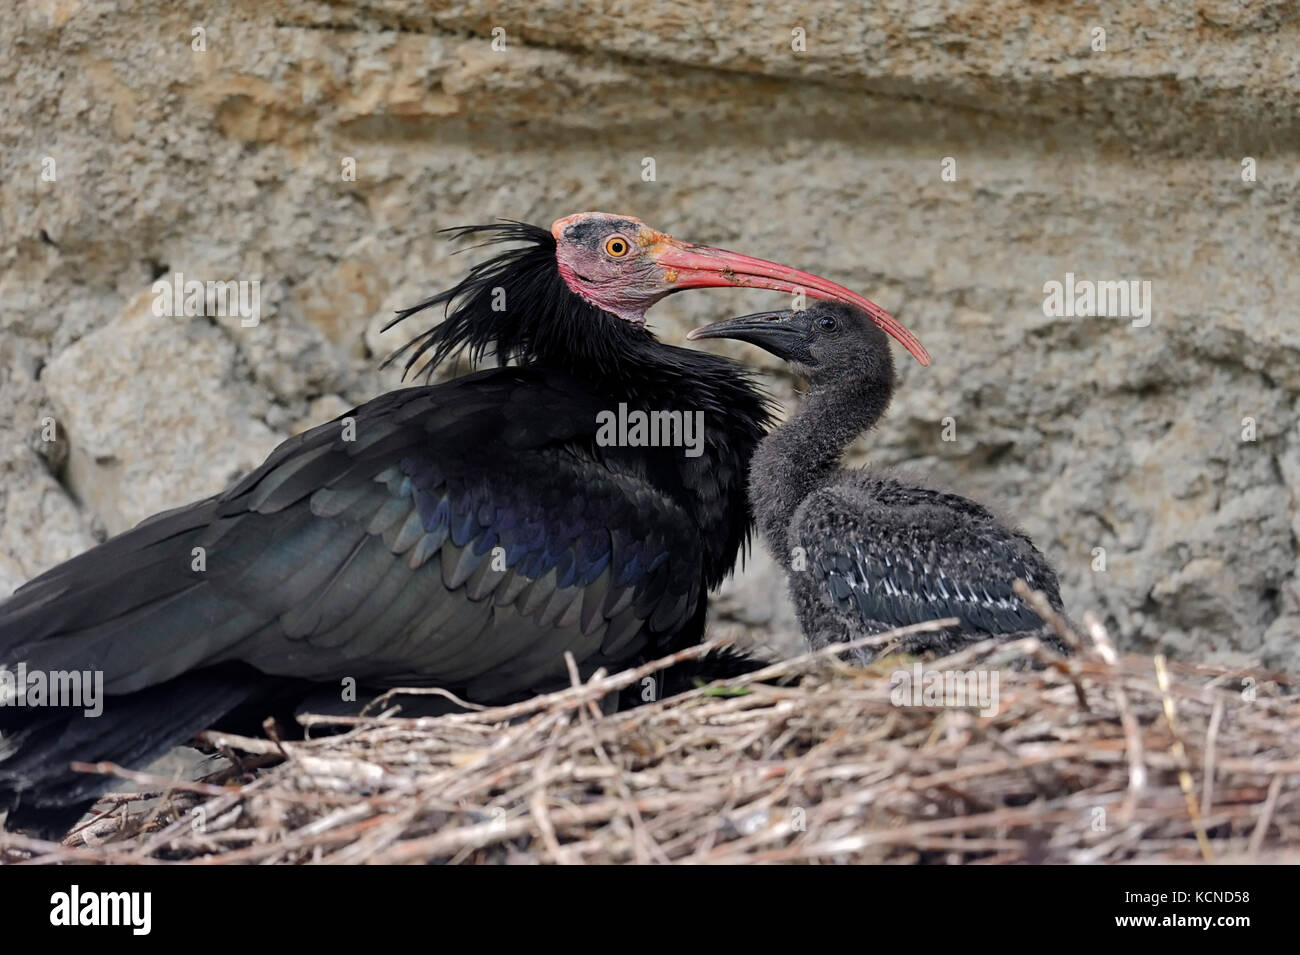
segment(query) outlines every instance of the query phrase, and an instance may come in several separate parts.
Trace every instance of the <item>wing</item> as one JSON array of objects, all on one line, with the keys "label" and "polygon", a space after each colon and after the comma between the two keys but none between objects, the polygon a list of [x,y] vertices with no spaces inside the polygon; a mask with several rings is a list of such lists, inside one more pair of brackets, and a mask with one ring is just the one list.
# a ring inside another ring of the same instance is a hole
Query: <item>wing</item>
[{"label": "wing", "polygon": [[837,610],[865,622],[894,627],[948,617],[960,618],[965,630],[995,634],[1014,633],[1043,626],[1040,618],[1013,592],[1013,581],[1018,578],[1047,593],[1054,605],[1060,607],[1057,579],[1049,564],[1026,537],[1002,527],[980,506],[953,508],[947,501],[955,495],[926,492],[869,499],[831,489],[811,495],[796,516],[798,538],[812,572]]},{"label": "wing", "polygon": [[256,471],[218,497],[157,516],[21,587],[0,610],[0,664],[26,661],[28,668],[102,670],[108,695],[134,692],[207,665],[238,660],[280,676],[393,684],[415,682],[455,687],[479,699],[503,698],[565,676],[564,651],[569,650],[585,670],[632,659],[650,642],[670,640],[696,617],[702,597],[699,531],[683,508],[613,452],[608,456],[592,441],[600,401],[567,379],[524,369],[499,369],[436,386],[396,391],[286,442]]}]

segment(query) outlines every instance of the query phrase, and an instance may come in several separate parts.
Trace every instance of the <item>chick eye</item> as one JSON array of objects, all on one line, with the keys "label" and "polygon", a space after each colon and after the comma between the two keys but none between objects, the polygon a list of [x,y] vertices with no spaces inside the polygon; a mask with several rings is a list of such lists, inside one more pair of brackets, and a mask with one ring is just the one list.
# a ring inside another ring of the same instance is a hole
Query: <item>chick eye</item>
[{"label": "chick eye", "polygon": [[837,323],[835,318],[828,316],[818,318],[818,326],[825,331],[835,331],[837,328]]},{"label": "chick eye", "polygon": [[605,249],[606,253],[615,258],[620,258],[626,255],[629,250],[629,245],[626,239],[619,236],[615,236],[608,239],[605,244]]}]

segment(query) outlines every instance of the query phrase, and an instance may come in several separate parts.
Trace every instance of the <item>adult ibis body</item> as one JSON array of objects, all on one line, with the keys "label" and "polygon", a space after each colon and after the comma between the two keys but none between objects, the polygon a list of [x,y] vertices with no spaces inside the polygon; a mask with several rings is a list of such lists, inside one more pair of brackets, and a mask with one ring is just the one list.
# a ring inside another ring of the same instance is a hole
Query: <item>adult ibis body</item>
[{"label": "adult ibis body", "polygon": [[[1056,574],[1027,536],[1008,527],[981,504],[955,494],[906,483],[887,475],[839,466],[847,446],[881,419],[893,395],[895,372],[887,338],[868,315],[853,306],[822,301],[804,310],[759,313],[692,329],[691,339],[730,338],[756,344],[787,362],[810,385],[803,406],[762,441],[751,462],[750,487],[756,522],[773,557],[786,569],[798,618],[813,649],[916,623],[954,616],[961,625],[937,634],[921,634],[905,643],[906,648],[949,650],[972,640],[1044,632],[1043,622],[1012,590],[1016,578],[1044,591],[1053,607],[1061,608]],[[871,651],[857,651],[857,660],[871,659]]]},{"label": "adult ibis body", "polygon": [[[661,344],[644,327],[645,310],[665,295],[688,288],[750,286],[870,304],[830,281],[770,262],[679,241],[629,217],[586,212],[560,219],[549,229],[518,223],[468,227],[458,234],[509,245],[472,269],[458,285],[398,315],[400,319],[440,305],[446,317],[408,346],[408,371],[430,367],[465,348],[475,360],[492,351],[502,367],[384,395],[283,443],[257,470],[214,497],[161,514],[28,582],[0,607],[0,666],[15,689],[0,704],[0,807],[9,806],[8,824],[51,831],[67,825],[109,782],[69,770],[70,761],[110,761],[136,768],[202,729],[244,713],[260,721],[271,705],[325,689],[337,699],[350,687],[438,685],[479,703],[509,700],[566,680],[566,650],[585,675],[700,640],[708,592],[731,571],[749,531],[745,470],[769,419],[765,401],[739,366],[711,355]],[[698,449],[600,441],[600,423],[621,408],[702,414],[705,433]],[[37,705],[30,683],[59,674],[103,682],[100,706],[47,694]]]}]

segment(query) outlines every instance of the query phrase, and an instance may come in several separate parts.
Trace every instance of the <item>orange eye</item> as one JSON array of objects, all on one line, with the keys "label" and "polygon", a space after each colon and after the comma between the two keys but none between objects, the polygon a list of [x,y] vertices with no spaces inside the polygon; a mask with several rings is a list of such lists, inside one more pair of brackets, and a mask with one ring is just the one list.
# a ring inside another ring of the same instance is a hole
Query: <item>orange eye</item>
[{"label": "orange eye", "polygon": [[629,250],[629,245],[627,241],[620,236],[615,236],[608,239],[605,244],[605,250],[611,257],[620,258],[626,255]]}]

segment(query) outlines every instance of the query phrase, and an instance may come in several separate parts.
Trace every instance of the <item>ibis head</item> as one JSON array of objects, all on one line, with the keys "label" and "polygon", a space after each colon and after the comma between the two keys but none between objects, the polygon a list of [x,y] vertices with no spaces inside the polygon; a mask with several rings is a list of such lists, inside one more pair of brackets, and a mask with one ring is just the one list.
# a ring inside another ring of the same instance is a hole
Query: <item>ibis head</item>
[{"label": "ibis head", "polygon": [[721,321],[693,329],[688,335],[689,339],[728,338],[754,344],[788,363],[794,371],[814,384],[845,378],[893,384],[893,365],[887,338],[872,316],[855,307],[836,302],[819,302],[805,309],[761,312]]}]

